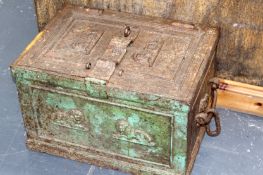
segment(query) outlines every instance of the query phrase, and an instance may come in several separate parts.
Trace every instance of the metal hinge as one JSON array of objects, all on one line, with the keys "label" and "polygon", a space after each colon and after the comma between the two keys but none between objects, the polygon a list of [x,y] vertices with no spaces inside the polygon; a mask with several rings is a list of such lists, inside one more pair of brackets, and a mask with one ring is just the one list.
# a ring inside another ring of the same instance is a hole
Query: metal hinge
[{"label": "metal hinge", "polygon": [[[217,96],[217,89],[218,89],[220,84],[219,79],[215,78],[211,78],[209,82],[211,86],[211,93],[210,97],[211,97],[209,100],[209,96],[207,93],[205,96],[200,102],[199,108],[199,112],[195,117],[195,121],[197,126],[200,127],[205,127],[206,129],[206,133],[210,136],[214,137],[219,135],[221,132],[221,128],[220,119],[218,114],[215,109],[216,108]],[[213,118],[214,120],[216,129],[213,131],[211,131],[210,124],[212,120]],[[209,102],[211,102],[210,104],[209,106]]]}]

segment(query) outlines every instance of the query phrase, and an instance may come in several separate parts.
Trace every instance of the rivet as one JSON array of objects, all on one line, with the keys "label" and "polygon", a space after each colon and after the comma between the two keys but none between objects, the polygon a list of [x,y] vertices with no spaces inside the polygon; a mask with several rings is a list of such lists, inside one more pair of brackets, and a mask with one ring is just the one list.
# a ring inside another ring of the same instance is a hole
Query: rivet
[{"label": "rivet", "polygon": [[86,65],[86,69],[91,69],[91,63],[87,63]]},{"label": "rivet", "polygon": [[120,77],[121,75],[122,77],[122,75],[124,71],[124,70],[121,69],[118,73]]},{"label": "rivet", "polygon": [[124,37],[128,37],[130,35],[131,31],[131,30],[130,26],[126,25],[124,31]]}]

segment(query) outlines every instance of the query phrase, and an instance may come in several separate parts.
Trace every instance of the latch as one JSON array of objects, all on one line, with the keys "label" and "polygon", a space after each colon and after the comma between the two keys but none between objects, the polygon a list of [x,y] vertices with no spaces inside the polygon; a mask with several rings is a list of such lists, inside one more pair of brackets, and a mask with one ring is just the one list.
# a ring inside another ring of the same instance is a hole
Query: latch
[{"label": "latch", "polygon": [[[218,114],[215,109],[216,108],[217,96],[217,90],[219,87],[219,79],[215,78],[211,78],[209,82],[211,87],[211,93],[210,97],[211,97],[209,100],[209,96],[207,93],[205,96],[200,102],[199,108],[199,112],[195,117],[195,121],[197,126],[200,127],[204,127],[206,128],[206,132],[209,136],[213,137],[218,136],[221,132],[221,128],[220,119]],[[216,129],[212,131],[210,127],[210,122],[211,124],[212,119],[214,119]],[[209,104],[210,102],[210,106]]]},{"label": "latch", "polygon": [[[88,94],[92,97],[100,98],[104,98],[104,99],[108,97],[107,92],[107,82],[108,82],[115,71],[116,68],[122,60],[127,51],[127,47],[132,43],[137,36],[139,32],[135,32],[131,33],[131,27],[126,25],[123,32],[123,36],[113,36],[110,41],[105,51],[101,57],[97,59],[96,64],[94,65],[90,63],[90,62],[86,64],[86,69],[90,71],[88,75],[85,79],[86,89]],[[124,70],[119,70],[119,76],[122,76]]]}]

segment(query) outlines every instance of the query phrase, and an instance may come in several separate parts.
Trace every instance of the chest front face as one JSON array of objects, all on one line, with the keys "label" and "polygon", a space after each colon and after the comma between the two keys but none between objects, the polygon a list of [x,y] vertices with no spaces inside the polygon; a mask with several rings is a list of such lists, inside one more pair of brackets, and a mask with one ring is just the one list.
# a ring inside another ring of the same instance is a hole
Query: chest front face
[{"label": "chest front face", "polygon": [[193,110],[200,91],[205,83],[207,74],[211,68],[213,52],[217,35],[217,31],[196,29],[191,26],[162,20],[111,12],[104,12],[88,9],[66,8],[36,38],[12,67],[13,74],[16,79],[24,121],[27,130],[29,147],[33,149],[101,165],[120,169],[130,172],[147,174],[169,174],[184,173],[186,169],[187,157],[191,150],[188,144],[192,142],[189,120],[189,113]]}]

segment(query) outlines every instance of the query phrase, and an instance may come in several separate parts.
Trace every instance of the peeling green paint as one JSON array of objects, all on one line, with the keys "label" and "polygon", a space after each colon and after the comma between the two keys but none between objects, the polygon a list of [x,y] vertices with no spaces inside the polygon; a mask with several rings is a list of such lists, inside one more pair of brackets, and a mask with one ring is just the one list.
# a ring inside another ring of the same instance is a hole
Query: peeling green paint
[{"label": "peeling green paint", "polygon": [[76,109],[76,105],[73,99],[68,97],[59,97],[55,94],[51,93],[48,93],[48,95],[46,99],[46,103],[51,106],[54,106],[61,109],[68,110],[72,109]]},{"label": "peeling green paint", "polygon": [[141,94],[137,92],[121,90],[109,87],[107,93],[108,91],[108,96],[114,99],[119,99],[120,102],[124,104],[139,106],[141,107],[154,109],[156,108],[153,107],[158,107],[155,109],[161,110],[163,110],[169,112],[185,112],[189,111],[189,109],[188,105],[183,104],[180,102],[176,100],[158,96],[150,94]]},{"label": "peeling green paint", "polygon": [[186,113],[175,113],[175,120],[176,124],[182,127],[186,127],[187,126],[187,122],[188,120],[186,115],[184,114]]},{"label": "peeling green paint", "polygon": [[85,78],[86,89],[88,94],[93,97],[102,98],[107,98],[106,85],[106,81],[102,80],[100,80],[93,78]]},{"label": "peeling green paint", "polygon": [[124,111],[121,111],[116,108],[112,108],[112,114],[113,114],[112,118],[115,120],[125,119],[125,115],[126,115]]},{"label": "peeling green paint", "polygon": [[170,102],[172,103],[172,108],[174,112],[187,113],[191,110],[190,109],[189,105],[188,105],[175,101]]},{"label": "peeling green paint", "polygon": [[[90,122],[96,134],[97,135],[98,135],[102,134],[102,130],[101,125],[103,124],[104,120],[103,121],[103,116],[105,116],[105,114],[101,109],[96,106],[97,105],[87,103],[84,108],[86,114],[88,114]],[[94,115],[89,115],[92,114]]]},{"label": "peeling green paint", "polygon": [[[82,98],[59,94],[51,92],[38,90],[38,96],[41,96],[42,102],[36,106],[41,105],[41,110],[50,109],[45,111],[39,111],[43,114],[42,116],[43,122],[48,122],[41,125],[49,125],[50,120],[48,116],[54,116],[54,112],[59,109],[62,110],[59,114],[61,117],[61,112],[65,111],[74,110],[81,111],[86,118],[85,122],[89,125],[89,132],[85,134],[78,125],[72,125],[71,121],[73,116],[64,117],[59,119],[68,126],[73,127],[65,130],[65,133],[61,132],[60,129],[53,129],[56,138],[80,144],[95,146],[99,149],[110,151],[117,153],[125,154],[132,157],[144,159],[157,162],[161,161],[169,163],[169,157],[170,131],[171,119],[166,116],[158,116],[158,115],[137,110],[135,111],[126,107],[116,106],[109,104],[100,102],[92,101]],[[83,142],[85,139],[85,144]]]},{"label": "peeling green paint", "polygon": [[132,115],[128,117],[128,121],[131,126],[135,127],[139,124],[140,120],[139,116],[135,113],[132,113],[134,114],[130,114]]},{"label": "peeling green paint", "polygon": [[[30,85],[40,85],[46,83],[60,91],[68,90],[69,94],[80,94],[84,97],[88,95],[102,99],[107,95],[108,101],[137,107],[158,110],[162,110],[173,115],[173,119],[169,117],[113,105],[102,102],[98,102],[75,96],[61,94],[40,90],[31,98],[41,98],[44,103],[35,104],[41,114],[42,126],[49,126],[54,138],[64,141],[70,142],[120,154],[132,157],[160,163],[172,164],[179,173],[184,172],[186,165],[187,141],[187,130],[189,106],[180,102],[174,100],[161,98],[153,95],[144,95],[133,92],[118,92],[108,89],[106,95],[105,82],[88,79],[84,80],[71,80],[39,72],[19,70],[13,71],[20,88]],[[77,110],[82,111],[88,126],[87,131],[76,125],[68,128],[52,124],[50,126],[48,117],[53,115],[56,110],[61,110],[66,112],[72,110]],[[118,128],[118,122],[123,122],[125,126],[121,134]],[[23,103],[30,105],[30,98],[23,96]],[[47,130],[43,129],[38,133],[48,136]],[[174,128],[174,132],[171,134],[171,124]],[[174,152],[169,152],[171,147]],[[170,142],[173,136],[173,144]],[[26,90],[25,94],[31,93]],[[31,108],[25,107],[29,110]]]},{"label": "peeling green paint", "polygon": [[129,148],[128,152],[130,152],[128,154],[129,156],[134,158],[138,157],[137,151],[133,148]]},{"label": "peeling green paint", "polygon": [[179,172],[184,172],[186,168],[186,155],[184,154],[178,154],[176,155],[175,155],[174,159],[174,163],[176,167],[176,171]]},{"label": "peeling green paint", "polygon": [[72,79],[60,76],[49,74],[39,71],[26,70],[22,68],[17,68],[12,70],[14,78],[16,79],[16,82],[21,83],[27,85],[43,85],[44,82],[45,86],[51,86],[56,88],[63,89],[64,88],[69,89],[73,92],[78,93],[84,91],[86,91],[86,87],[84,83],[84,80],[80,80]]},{"label": "peeling green paint", "polygon": [[189,113],[177,113],[173,114],[175,115],[175,120],[174,120],[177,132],[176,130],[176,134],[175,132],[177,138],[185,138],[186,140],[187,134],[187,128],[188,120],[187,116],[188,118],[187,114]]}]

